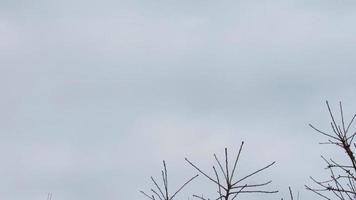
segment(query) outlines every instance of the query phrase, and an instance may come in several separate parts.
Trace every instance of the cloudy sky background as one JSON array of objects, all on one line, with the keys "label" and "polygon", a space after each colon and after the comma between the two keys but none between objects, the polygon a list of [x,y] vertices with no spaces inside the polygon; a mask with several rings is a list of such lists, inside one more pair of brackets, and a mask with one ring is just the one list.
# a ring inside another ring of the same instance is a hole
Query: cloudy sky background
[{"label": "cloudy sky background", "polygon": [[[328,119],[324,101],[328,99],[335,108],[341,99],[344,103],[346,115],[351,116],[356,110],[356,67],[356,2],[349,0],[290,0],[256,1],[252,0],[230,1],[137,1],[44,0],[40,1],[12,0],[0,0],[0,198],[10,200],[26,199],[31,200],[45,199],[48,192],[52,192],[55,200],[145,199],[137,190],[150,188],[149,176],[160,176],[161,161],[167,159],[172,190],[196,172],[184,162],[184,157],[188,157],[210,172],[214,152],[223,155],[224,146],[236,153],[242,140],[247,142],[241,160],[240,176],[275,160],[278,164],[252,181],[273,179],[271,188],[281,190],[279,194],[249,198],[279,199],[287,194],[289,185],[299,192],[303,200],[317,197],[303,189],[310,175],[323,176],[320,154],[339,156],[330,147],[317,145],[323,138],[306,126],[309,122],[328,130]],[[185,199],[193,193],[211,195],[211,185],[201,176],[178,198]]]}]

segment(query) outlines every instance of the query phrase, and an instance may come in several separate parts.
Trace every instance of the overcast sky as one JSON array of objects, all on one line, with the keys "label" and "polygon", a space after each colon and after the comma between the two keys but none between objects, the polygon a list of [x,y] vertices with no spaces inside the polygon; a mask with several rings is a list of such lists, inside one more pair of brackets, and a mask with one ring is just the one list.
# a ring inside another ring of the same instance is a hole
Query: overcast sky
[{"label": "overcast sky", "polygon": [[[356,112],[356,25],[356,0],[260,0],[219,1],[201,0],[157,0],[153,1],[85,0],[0,0],[0,199],[13,200],[44,200],[51,191],[55,200],[137,200],[146,199],[137,190],[149,190],[151,175],[160,176],[161,163],[164,158],[168,161],[169,178],[172,189],[197,172],[185,163],[184,157],[188,157],[204,169],[212,173],[213,153],[223,154],[224,147],[236,154],[242,140],[246,142],[241,161],[240,176],[276,160],[275,166],[251,181],[274,180],[270,188],[280,190],[279,195],[258,195],[247,199],[279,199],[287,194],[289,185],[299,192],[302,199],[312,199],[316,196],[304,190],[304,184],[310,183],[308,176],[323,177],[321,154],[327,156],[334,155],[328,146],[317,145],[324,140],[306,125],[311,123],[328,131],[328,119],[325,104],[326,99],[336,108],[339,100],[343,100],[347,117]],[[177,198],[185,199],[193,193],[211,195],[215,188],[201,176]],[[249,196],[241,196],[241,200]]]}]

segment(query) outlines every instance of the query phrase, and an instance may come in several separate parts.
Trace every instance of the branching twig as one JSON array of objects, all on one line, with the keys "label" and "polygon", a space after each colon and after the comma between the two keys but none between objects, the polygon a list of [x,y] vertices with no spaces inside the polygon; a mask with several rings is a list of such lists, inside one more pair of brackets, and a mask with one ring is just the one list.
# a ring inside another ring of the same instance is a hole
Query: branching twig
[{"label": "branching twig", "polygon": [[[189,159],[185,158],[185,159],[190,165],[207,178],[212,182],[217,185],[218,189],[218,196],[217,200],[234,200],[238,194],[247,193],[274,193],[279,192],[275,190],[269,191],[270,190],[257,189],[257,188],[268,185],[271,181],[266,182],[257,184],[250,184],[246,183],[242,184],[242,182],[256,174],[272,166],[276,162],[273,162],[270,164],[243,177],[239,179],[235,178],[235,173],[237,166],[238,161],[240,157],[242,149],[244,143],[242,142],[238,153],[234,162],[232,170],[230,170],[228,156],[228,150],[226,147],[224,153],[225,156],[224,161],[224,167],[223,165],[215,154],[214,155],[215,160],[223,176],[224,182],[219,175],[214,165],[213,167],[215,179],[210,176],[202,170],[196,165],[192,163]],[[201,196],[193,195],[193,197],[198,198],[202,200],[207,200]]]},{"label": "branching twig", "polygon": [[342,164],[337,161],[333,159],[326,159],[322,157],[327,164],[327,168],[330,172],[330,177],[324,181],[320,181],[315,179],[311,177],[311,179],[316,185],[315,187],[307,186],[306,185],[306,189],[311,191],[323,198],[328,200],[331,199],[331,196],[336,196],[337,199],[344,200],[356,200],[356,180],[355,176],[356,170],[356,160],[354,154],[355,143],[353,143],[353,140],[356,134],[356,133],[349,134],[349,130],[356,116],[355,114],[350,121],[346,127],[343,108],[341,102],[339,102],[339,108],[340,112],[341,124],[338,124],[335,118],[331,108],[327,100],[326,102],[327,108],[330,117],[331,133],[328,133],[321,131],[310,124],[310,125],[314,130],[328,138],[328,142],[322,144],[330,144],[335,145],[343,150],[350,164]]},{"label": "branching twig", "polygon": [[148,194],[143,191],[140,191],[143,195],[152,200],[156,200],[157,196],[159,200],[173,200],[174,197],[188,184],[197,177],[199,176],[197,175],[194,176],[188,180],[172,195],[169,194],[168,187],[168,180],[167,169],[165,161],[163,161],[164,170],[161,171],[163,184],[163,190],[158,184],[156,180],[152,177],[151,176],[151,181],[152,181],[159,192],[158,192],[152,188],[150,189],[152,193],[151,195]]}]

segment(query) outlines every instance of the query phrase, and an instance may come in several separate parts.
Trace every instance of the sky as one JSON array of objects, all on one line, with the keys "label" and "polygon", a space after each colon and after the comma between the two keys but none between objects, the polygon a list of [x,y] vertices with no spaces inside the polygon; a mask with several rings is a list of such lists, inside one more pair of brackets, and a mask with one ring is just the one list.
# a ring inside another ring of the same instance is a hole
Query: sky
[{"label": "sky", "polygon": [[[303,189],[305,184],[311,184],[309,176],[326,177],[320,155],[340,158],[340,152],[331,147],[320,145],[324,138],[308,127],[308,123],[329,131],[329,120],[325,104],[327,99],[336,112],[339,100],[343,102],[346,117],[350,118],[356,111],[355,69],[356,59],[356,2],[351,0],[259,0],[218,1],[202,0],[131,1],[109,0],[96,1],[90,0],[0,0],[0,198],[10,200],[34,200],[45,199],[48,192],[53,193],[53,200],[146,199],[138,190],[150,191],[150,176],[159,177],[163,158],[167,161],[171,191],[197,172],[183,160],[187,157],[206,171],[212,174],[213,153],[223,156],[224,148],[228,147],[231,158],[237,153],[241,142],[246,141],[237,175],[241,176],[276,160],[276,165],[249,181],[274,180],[269,188],[279,190],[279,194],[242,196],[240,200],[267,199],[279,199],[288,195],[288,186],[299,192],[301,199],[318,199],[315,195]],[[216,195],[212,184],[200,176],[176,199],[187,199],[190,194],[203,194],[212,198]]]}]

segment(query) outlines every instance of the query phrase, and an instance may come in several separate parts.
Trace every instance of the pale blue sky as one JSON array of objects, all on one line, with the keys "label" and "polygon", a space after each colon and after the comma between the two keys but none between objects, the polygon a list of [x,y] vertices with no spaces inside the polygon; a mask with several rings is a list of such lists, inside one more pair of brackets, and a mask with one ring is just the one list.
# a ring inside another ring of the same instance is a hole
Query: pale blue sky
[{"label": "pale blue sky", "polygon": [[[312,199],[313,195],[302,189],[311,174],[318,175],[323,164],[319,154],[333,154],[328,147],[316,145],[323,139],[306,126],[310,121],[326,130],[328,123],[324,102],[327,98],[336,107],[339,100],[344,101],[346,114],[350,115],[356,111],[356,67],[356,2],[349,0],[340,1],[330,0],[208,1],[121,1],[105,0],[99,1],[69,0],[53,1],[0,0],[0,199],[15,200],[25,199],[32,200],[45,199],[48,192],[52,192],[55,200],[145,199],[137,190],[149,188],[149,175],[159,176],[162,159],[167,159],[172,187],[196,172],[183,162],[186,155],[209,170],[213,152],[222,153],[225,146],[236,152],[242,139],[246,144],[241,171],[246,173],[276,159],[277,165],[260,178],[268,177],[274,181],[272,187],[281,190],[280,194],[255,198],[277,199],[286,194],[289,185],[300,191],[302,199]],[[210,194],[203,179],[199,178],[179,199],[184,199],[193,192]]]}]

